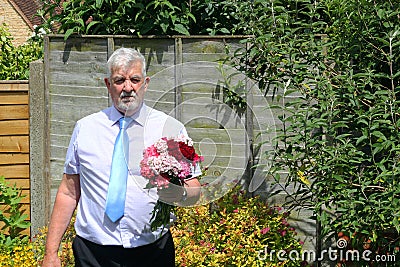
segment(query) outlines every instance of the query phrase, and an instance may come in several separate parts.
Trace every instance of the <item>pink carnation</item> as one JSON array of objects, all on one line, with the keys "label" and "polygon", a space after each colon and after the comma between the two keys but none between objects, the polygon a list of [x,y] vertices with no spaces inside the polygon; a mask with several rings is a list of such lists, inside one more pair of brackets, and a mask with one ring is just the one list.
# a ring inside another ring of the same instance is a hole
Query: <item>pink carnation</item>
[{"label": "pink carnation", "polygon": [[144,153],[144,155],[148,157],[153,156],[159,156],[159,154],[156,147],[155,146],[151,146],[147,148],[146,149]]}]

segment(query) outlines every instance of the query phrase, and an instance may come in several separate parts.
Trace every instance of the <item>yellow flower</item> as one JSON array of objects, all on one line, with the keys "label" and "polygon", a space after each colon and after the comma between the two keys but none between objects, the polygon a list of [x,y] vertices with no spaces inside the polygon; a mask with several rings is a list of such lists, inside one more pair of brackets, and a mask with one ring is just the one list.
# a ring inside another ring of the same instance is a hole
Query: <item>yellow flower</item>
[{"label": "yellow flower", "polygon": [[307,178],[304,174],[304,172],[300,171],[298,171],[297,174],[300,181],[308,187],[312,186],[311,185],[310,181]]}]

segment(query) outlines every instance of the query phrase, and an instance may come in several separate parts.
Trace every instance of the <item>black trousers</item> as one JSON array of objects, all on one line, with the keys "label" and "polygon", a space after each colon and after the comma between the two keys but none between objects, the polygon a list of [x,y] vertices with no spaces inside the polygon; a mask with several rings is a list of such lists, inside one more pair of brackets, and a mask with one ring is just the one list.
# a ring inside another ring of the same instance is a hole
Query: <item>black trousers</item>
[{"label": "black trousers", "polygon": [[175,267],[175,252],[174,245],[171,233],[168,232],[152,244],[147,245],[134,248],[124,248],[121,246],[106,246],[97,244],[84,239],[78,236],[74,239],[72,247],[75,259],[75,266],[78,267]]}]

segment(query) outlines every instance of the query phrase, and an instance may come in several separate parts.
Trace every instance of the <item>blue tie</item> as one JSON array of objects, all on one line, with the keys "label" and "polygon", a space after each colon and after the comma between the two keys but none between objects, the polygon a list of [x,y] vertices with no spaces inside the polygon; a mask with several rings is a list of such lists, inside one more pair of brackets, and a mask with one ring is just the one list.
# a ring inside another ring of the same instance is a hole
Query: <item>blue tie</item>
[{"label": "blue tie", "polygon": [[105,211],[108,217],[114,222],[118,220],[123,216],[124,212],[127,183],[128,169],[127,162],[128,159],[124,156],[128,154],[129,144],[126,129],[132,119],[123,117],[119,120],[120,130],[116,139],[114,146],[111,169],[110,174],[110,179],[107,196],[106,203],[106,207]]}]

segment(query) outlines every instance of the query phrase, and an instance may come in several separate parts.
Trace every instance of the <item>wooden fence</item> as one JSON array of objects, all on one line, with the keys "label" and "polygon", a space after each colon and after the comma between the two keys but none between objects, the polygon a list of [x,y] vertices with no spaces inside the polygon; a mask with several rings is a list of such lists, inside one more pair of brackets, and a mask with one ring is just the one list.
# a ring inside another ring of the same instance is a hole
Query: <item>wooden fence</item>
[{"label": "wooden fence", "polygon": [[[26,196],[22,200],[22,209],[27,216],[30,221],[30,180],[29,165],[30,161],[29,154],[30,150],[29,141],[29,86],[28,81],[0,81],[0,176],[4,176],[9,184],[22,189],[22,194]],[[0,222],[0,229],[4,226],[4,222]],[[29,228],[24,232],[29,235]]]}]

